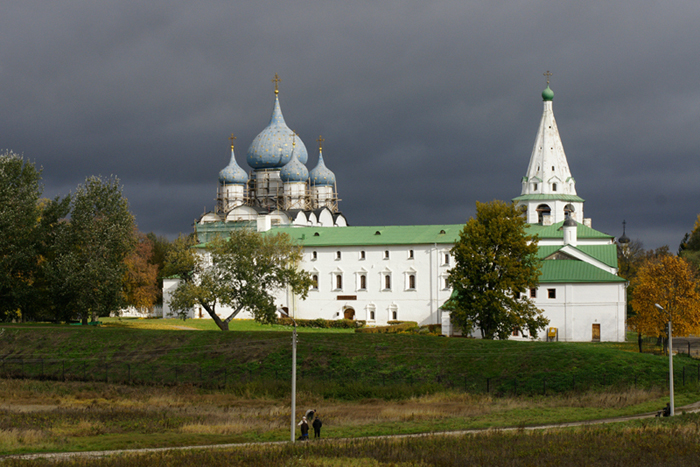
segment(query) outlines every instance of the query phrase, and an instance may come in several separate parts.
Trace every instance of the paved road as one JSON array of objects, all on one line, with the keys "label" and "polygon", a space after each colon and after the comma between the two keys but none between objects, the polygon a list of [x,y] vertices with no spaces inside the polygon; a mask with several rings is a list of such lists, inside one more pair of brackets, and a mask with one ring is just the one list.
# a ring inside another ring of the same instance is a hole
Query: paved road
[{"label": "paved road", "polygon": [[[168,451],[225,449],[246,446],[285,444],[289,441],[280,441],[276,442],[267,442],[224,444],[195,446],[132,449],[103,451],[66,452],[62,453],[42,453],[4,456],[0,457],[0,462],[11,459],[25,460],[44,459],[60,460],[75,457],[83,457],[94,458],[127,454],[142,454]],[[656,412],[629,416],[594,420],[525,427],[517,427],[480,429],[414,434],[375,436],[370,438],[377,439],[394,439],[433,436],[456,436],[468,434],[477,434],[489,431],[542,430],[622,422],[641,419],[652,418],[656,417]],[[691,413],[700,411],[700,401],[676,409],[677,414],[682,412]],[[322,442],[351,441],[358,438],[328,438],[318,442]]]}]

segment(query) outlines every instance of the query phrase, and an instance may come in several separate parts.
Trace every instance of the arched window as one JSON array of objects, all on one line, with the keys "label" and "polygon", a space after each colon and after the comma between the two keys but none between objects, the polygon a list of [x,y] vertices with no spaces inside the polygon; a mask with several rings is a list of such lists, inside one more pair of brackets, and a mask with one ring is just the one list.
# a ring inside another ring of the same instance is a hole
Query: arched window
[{"label": "arched window", "polygon": [[416,288],[416,278],[415,274],[410,274],[408,277],[408,288],[412,290]]},{"label": "arched window", "polygon": [[316,274],[312,275],[312,284],[311,289],[313,290],[317,290],[318,288],[318,275],[314,275]]},{"label": "arched window", "polygon": [[552,186],[552,191],[555,192],[557,191],[557,183],[553,183]]},{"label": "arched window", "polygon": [[336,284],[336,289],[338,290],[342,290],[343,282],[342,278],[342,274],[336,274],[335,279]]},{"label": "arched window", "polygon": [[359,289],[362,290],[366,290],[367,284],[367,279],[366,275],[362,274],[364,275],[360,275],[360,285]]},{"label": "arched window", "polygon": [[387,259],[389,259],[390,255],[389,250],[385,250],[384,254],[384,258]]},{"label": "arched window", "polygon": [[385,274],[384,277],[384,289],[386,290],[390,290],[391,288],[391,275],[389,274]]}]

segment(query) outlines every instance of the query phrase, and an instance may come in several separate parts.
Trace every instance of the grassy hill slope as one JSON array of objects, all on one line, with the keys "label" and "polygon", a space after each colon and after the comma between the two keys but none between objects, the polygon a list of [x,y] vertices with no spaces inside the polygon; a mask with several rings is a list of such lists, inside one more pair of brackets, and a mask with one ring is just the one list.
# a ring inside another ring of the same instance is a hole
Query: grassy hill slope
[{"label": "grassy hill slope", "polygon": [[[306,332],[298,334],[298,379],[300,388],[313,387],[315,392],[340,399],[354,399],[371,397],[402,398],[414,393],[432,392],[447,387],[478,393],[509,394],[537,394],[610,387],[661,387],[667,384],[667,358],[658,355],[634,353],[627,344],[493,341],[414,335],[385,335],[344,332]],[[30,326],[10,325],[0,328],[0,376],[163,384],[195,384],[209,386],[251,385],[261,392],[285,394],[288,390],[291,372],[291,333],[289,329],[262,327],[248,323],[240,323],[248,331],[180,330],[146,329],[139,327]],[[684,380],[689,384],[698,382],[700,367],[697,361],[683,356],[675,356],[676,384],[680,391]],[[179,321],[169,325],[206,327],[203,321]]]}]

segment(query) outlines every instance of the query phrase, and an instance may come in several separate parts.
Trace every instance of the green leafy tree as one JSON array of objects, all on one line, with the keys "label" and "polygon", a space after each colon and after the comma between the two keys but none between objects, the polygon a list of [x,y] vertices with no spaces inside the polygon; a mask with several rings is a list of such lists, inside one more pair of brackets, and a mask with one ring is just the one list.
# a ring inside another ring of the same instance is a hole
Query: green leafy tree
[{"label": "green leafy tree", "polygon": [[528,297],[523,296],[526,291],[537,286],[540,272],[540,262],[537,256],[538,238],[525,234],[526,222],[523,211],[515,205],[496,200],[489,203],[476,203],[476,217],[469,220],[461,232],[459,240],[451,250],[456,263],[449,273],[449,282],[455,292],[448,305],[452,321],[466,331],[477,327],[485,339],[505,339],[512,332],[513,328],[528,329],[531,336],[536,337],[539,331],[549,323]]},{"label": "green leafy tree", "polygon": [[37,248],[39,211],[37,205],[42,189],[40,184],[41,172],[34,164],[26,161],[20,156],[10,151],[6,151],[0,155],[0,319],[26,318],[32,295],[33,280],[38,266],[38,252]]},{"label": "green leafy tree", "polygon": [[156,304],[163,304],[163,299],[162,294],[164,273],[163,273],[167,255],[171,248],[172,244],[165,236],[157,236],[155,233],[151,232],[146,235],[152,246],[152,254],[149,263],[155,265],[157,269],[157,283],[158,293],[156,297]]},{"label": "green leafy tree", "polygon": [[62,319],[70,319],[77,314],[85,325],[89,318],[93,319],[120,310],[124,305],[123,282],[127,269],[125,260],[134,248],[134,220],[117,178],[88,177],[83,185],[78,186],[75,192],[70,198],[70,218],[66,226],[59,231],[56,240],[56,254],[49,271],[54,296],[64,307],[60,312]]},{"label": "green leafy tree", "polygon": [[[228,330],[229,322],[244,310],[250,311],[258,322],[271,323],[276,321],[274,292],[287,287],[296,295],[305,300],[312,282],[308,273],[297,268],[302,256],[302,247],[294,243],[287,234],[263,234],[247,229],[232,230],[228,239],[218,238],[206,245],[206,249],[193,248],[193,240],[181,237],[173,243],[173,247],[168,256],[164,273],[167,276],[177,275],[181,281],[173,293],[170,303],[172,309],[183,312],[200,305],[216,323],[221,330]],[[227,306],[233,310],[227,317],[221,318],[216,313],[217,304]]]},{"label": "green leafy tree", "polygon": [[42,198],[39,202],[40,215],[39,220],[39,240],[38,244],[39,258],[39,267],[34,282],[34,304],[30,320],[61,320],[63,310],[67,309],[67,304],[62,302],[60,296],[54,295],[54,280],[58,279],[52,273],[58,254],[58,239],[62,237],[69,224],[67,218],[70,212],[70,196],[61,199],[59,196],[52,200]]}]

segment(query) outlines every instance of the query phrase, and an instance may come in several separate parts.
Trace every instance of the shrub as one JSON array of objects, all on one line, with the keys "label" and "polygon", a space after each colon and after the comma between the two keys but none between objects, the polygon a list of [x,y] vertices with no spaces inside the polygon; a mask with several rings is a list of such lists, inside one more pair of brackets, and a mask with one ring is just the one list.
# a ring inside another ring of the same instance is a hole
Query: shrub
[{"label": "shrub", "polygon": [[[329,329],[327,328],[344,329],[355,329],[364,327],[367,321],[359,320],[350,320],[346,319],[336,320],[327,320],[319,318],[311,320],[303,319],[297,319],[296,322],[298,327],[320,328]],[[291,318],[279,318],[277,322],[278,324],[286,326],[292,326],[293,322]]]},{"label": "shrub", "polygon": [[403,322],[399,324],[387,326],[367,327],[355,329],[355,332],[366,333],[385,333],[389,334],[396,333],[411,333],[418,332],[419,328],[416,322]]}]

